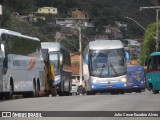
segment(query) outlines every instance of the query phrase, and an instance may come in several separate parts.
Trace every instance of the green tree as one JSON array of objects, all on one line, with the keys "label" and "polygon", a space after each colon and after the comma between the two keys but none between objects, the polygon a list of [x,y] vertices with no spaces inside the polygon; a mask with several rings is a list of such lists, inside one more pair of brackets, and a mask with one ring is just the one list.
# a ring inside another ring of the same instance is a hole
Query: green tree
[{"label": "green tree", "polygon": [[[142,47],[142,54],[140,59],[139,60],[139,64],[144,65],[145,61],[147,58],[151,53],[156,51],[156,46],[155,48],[156,44],[156,39],[153,37],[156,36],[156,23],[153,23],[149,25],[148,24],[147,31],[149,31],[149,33],[147,32],[145,32],[144,37],[144,39]],[[158,24],[160,29],[160,22]],[[160,43],[158,40],[158,45]]]}]

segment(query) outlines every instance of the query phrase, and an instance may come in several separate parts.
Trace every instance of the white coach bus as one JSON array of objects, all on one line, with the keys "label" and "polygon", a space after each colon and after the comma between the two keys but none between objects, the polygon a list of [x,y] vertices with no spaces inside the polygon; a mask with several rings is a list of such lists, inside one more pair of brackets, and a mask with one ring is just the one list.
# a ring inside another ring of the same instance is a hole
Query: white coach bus
[{"label": "white coach bus", "polygon": [[49,53],[49,55],[50,63],[54,65],[55,71],[55,81],[57,92],[60,96],[64,96],[64,95],[68,96],[70,94],[71,88],[72,78],[71,63],[69,50],[68,50],[63,46],[59,43],[55,42],[43,42],[41,43],[42,49],[48,49]]},{"label": "white coach bus", "polygon": [[96,40],[89,42],[89,43],[84,52],[85,58],[83,65],[85,85],[85,89],[87,93],[88,94],[92,94],[104,92],[119,93],[123,94],[125,93],[126,83],[127,82],[126,75],[127,70],[126,63],[126,56],[123,44],[122,43],[120,40]]},{"label": "white coach bus", "polygon": [[2,29],[0,29],[0,96],[1,100],[5,95],[5,98],[12,98],[14,93],[15,94],[22,94],[25,96],[36,96],[40,90],[41,89],[43,89],[43,82],[42,84],[44,69],[44,64],[42,60],[41,46],[40,41],[38,38],[27,36],[20,33],[8,30]]}]

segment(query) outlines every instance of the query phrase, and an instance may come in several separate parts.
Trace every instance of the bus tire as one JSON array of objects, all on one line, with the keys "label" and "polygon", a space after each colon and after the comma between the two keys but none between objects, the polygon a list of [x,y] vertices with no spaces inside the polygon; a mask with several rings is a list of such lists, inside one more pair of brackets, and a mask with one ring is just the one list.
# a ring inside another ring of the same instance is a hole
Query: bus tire
[{"label": "bus tire", "polygon": [[118,91],[111,91],[112,96],[113,95],[121,93]]},{"label": "bus tire", "polygon": [[9,92],[8,92],[4,94],[6,100],[7,99],[13,99],[13,94],[14,88],[13,79],[11,77],[10,81]]},{"label": "bus tire", "polygon": [[70,95],[70,92],[68,90],[65,95],[68,96]]},{"label": "bus tire", "polygon": [[153,87],[153,86],[150,82],[149,87],[149,92],[150,90],[152,94],[156,94],[160,92],[158,90],[154,90]]},{"label": "bus tire", "polygon": [[90,91],[86,91],[86,94],[89,95],[90,95]]},{"label": "bus tire", "polygon": [[40,82],[38,78],[37,81],[37,86],[36,90],[37,88],[36,93],[37,98],[39,96],[40,86]]},{"label": "bus tire", "polygon": [[86,94],[89,95],[95,95],[96,93],[92,91],[87,91]]},{"label": "bus tire", "polygon": [[154,94],[158,94],[160,92],[157,90],[152,90],[153,95]]},{"label": "bus tire", "polygon": [[37,91],[35,78],[33,81],[33,89],[31,97],[32,95],[32,97],[36,97]]},{"label": "bus tire", "polygon": [[64,92],[62,91],[58,91],[58,95],[60,96],[64,96]]},{"label": "bus tire", "polygon": [[10,90],[8,96],[9,99],[13,99],[14,86],[13,79],[11,77],[10,84]]},{"label": "bus tire", "polygon": [[125,91],[121,91],[120,94],[125,94]]},{"label": "bus tire", "polygon": [[141,93],[141,89],[139,89],[134,92],[138,93]]},{"label": "bus tire", "polygon": [[2,94],[4,93],[0,93],[0,100],[3,100],[4,95]]}]

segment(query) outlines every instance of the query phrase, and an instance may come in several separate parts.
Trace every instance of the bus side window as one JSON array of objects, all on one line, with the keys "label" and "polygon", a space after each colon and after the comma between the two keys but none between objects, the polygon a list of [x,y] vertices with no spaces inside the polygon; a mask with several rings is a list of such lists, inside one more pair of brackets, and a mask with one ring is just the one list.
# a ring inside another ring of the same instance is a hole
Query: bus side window
[{"label": "bus side window", "polygon": [[1,54],[3,58],[5,58],[5,54],[4,45],[2,43],[0,47],[1,47]]},{"label": "bus side window", "polygon": [[157,62],[158,70],[160,70],[160,57],[158,55]]},{"label": "bus side window", "polygon": [[157,70],[158,68],[158,56],[154,57],[154,70]]}]

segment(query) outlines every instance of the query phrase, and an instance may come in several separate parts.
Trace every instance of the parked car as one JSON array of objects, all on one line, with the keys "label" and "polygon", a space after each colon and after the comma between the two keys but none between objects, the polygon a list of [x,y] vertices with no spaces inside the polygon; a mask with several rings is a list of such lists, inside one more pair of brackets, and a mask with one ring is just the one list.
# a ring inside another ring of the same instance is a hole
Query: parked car
[{"label": "parked car", "polygon": [[70,92],[71,95],[78,95],[78,91],[79,85],[75,84],[72,84],[72,90]]}]

